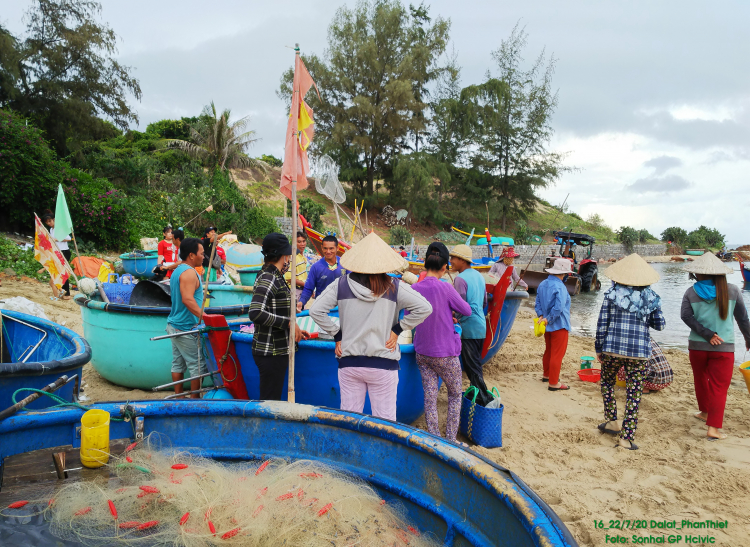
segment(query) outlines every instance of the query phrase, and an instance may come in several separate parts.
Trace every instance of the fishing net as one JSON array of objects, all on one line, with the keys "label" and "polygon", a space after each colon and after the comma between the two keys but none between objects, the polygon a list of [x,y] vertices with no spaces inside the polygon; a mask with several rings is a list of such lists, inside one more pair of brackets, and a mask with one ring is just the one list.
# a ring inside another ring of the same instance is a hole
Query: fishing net
[{"label": "fishing net", "polygon": [[190,547],[222,545],[260,546],[297,545],[316,546],[385,545],[435,546],[441,544],[430,534],[422,533],[406,521],[403,508],[393,503],[387,503],[365,482],[320,463],[303,460],[293,462],[277,459],[261,462],[223,463],[171,449],[154,436],[126,452],[122,458],[112,458],[109,464],[117,474],[117,480],[83,481],[63,487],[49,504],[52,533],[58,537],[92,546],[117,545],[155,545],[166,544]]},{"label": "fishing net", "polygon": [[339,169],[331,157],[327,155],[324,155],[317,160],[313,174],[316,181],[316,190],[330,199],[334,202],[340,204],[346,200],[346,194],[338,178]]}]

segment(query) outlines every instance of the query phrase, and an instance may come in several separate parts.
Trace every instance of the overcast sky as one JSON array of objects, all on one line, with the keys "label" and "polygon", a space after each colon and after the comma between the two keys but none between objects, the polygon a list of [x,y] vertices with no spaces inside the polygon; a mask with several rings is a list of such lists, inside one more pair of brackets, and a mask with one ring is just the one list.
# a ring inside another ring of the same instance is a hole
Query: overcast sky
[{"label": "overcast sky", "polygon": [[[624,225],[647,229],[658,236],[665,227],[677,225],[689,230],[703,224],[720,229],[730,243],[750,243],[745,227],[750,197],[747,192],[750,163],[750,1],[591,1],[528,0],[524,1],[429,1],[430,15],[451,19],[451,42],[458,54],[463,86],[478,83],[493,66],[491,54],[520,19],[530,37],[525,57],[530,61],[544,48],[559,60],[553,84],[559,89],[559,106],[552,123],[556,131],[553,149],[569,152],[568,163],[581,169],[566,175],[540,196],[557,205],[569,194],[570,207],[584,217],[599,212],[614,229]],[[191,0],[103,0],[103,17],[120,37],[119,60],[133,68],[143,90],[142,102],[133,104],[140,118],[140,131],[154,120],[195,115],[211,100],[239,116],[249,115],[260,141],[249,153],[282,156],[286,113],[275,93],[282,72],[293,62],[292,44],[299,42],[303,52],[324,53],[328,25],[341,1],[291,1],[215,0],[208,3]],[[11,31],[20,32],[28,0],[0,0],[0,19]]]}]

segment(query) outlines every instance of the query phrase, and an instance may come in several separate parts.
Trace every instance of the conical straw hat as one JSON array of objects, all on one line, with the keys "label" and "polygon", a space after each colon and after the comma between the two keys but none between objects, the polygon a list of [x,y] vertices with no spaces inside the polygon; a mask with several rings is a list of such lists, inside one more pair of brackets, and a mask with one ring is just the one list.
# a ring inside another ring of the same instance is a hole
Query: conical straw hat
[{"label": "conical straw hat", "polygon": [[732,273],[732,269],[725,266],[723,262],[711,252],[707,252],[692,261],[683,267],[685,271],[696,274],[713,275],[725,275]]},{"label": "conical straw hat", "polygon": [[636,286],[649,286],[659,281],[660,277],[658,273],[637,253],[633,253],[606,269],[603,273],[610,279],[615,282],[623,285]]},{"label": "conical straw hat", "polygon": [[376,233],[372,232],[357,243],[341,257],[340,262],[342,267],[348,271],[366,274],[379,274],[403,270],[408,267],[408,262],[391,248]]}]

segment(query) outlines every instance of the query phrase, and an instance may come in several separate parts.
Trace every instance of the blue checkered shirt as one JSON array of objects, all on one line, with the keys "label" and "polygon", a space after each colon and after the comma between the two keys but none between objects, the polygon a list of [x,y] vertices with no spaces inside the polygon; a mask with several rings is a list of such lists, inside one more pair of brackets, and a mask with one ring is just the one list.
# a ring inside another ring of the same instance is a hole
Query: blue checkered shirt
[{"label": "blue checkered shirt", "polygon": [[650,358],[652,348],[650,339],[649,328],[661,331],[665,328],[666,324],[661,308],[657,308],[647,316],[639,319],[635,313],[623,310],[609,300],[605,299],[602,305],[597,325],[595,348],[597,354],[605,353],[634,358]]}]

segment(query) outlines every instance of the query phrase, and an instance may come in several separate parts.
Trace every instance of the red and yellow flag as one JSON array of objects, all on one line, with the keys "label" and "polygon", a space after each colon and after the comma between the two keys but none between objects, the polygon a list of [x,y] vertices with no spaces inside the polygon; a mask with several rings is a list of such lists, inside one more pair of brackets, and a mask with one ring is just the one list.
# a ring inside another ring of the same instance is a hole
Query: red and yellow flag
[{"label": "red and yellow flag", "polygon": [[315,84],[298,53],[295,58],[295,65],[292,102],[285,141],[285,153],[280,184],[280,190],[287,198],[291,199],[291,184],[296,181],[298,191],[307,188],[308,184],[306,176],[309,171],[309,164],[307,154],[307,150],[313,138],[314,130],[313,110],[303,101],[304,97],[311,87]]},{"label": "red and yellow flag", "polygon": [[65,266],[65,258],[54,243],[50,235],[37,215],[35,213],[35,234],[34,257],[47,271],[50,275],[56,287],[60,289],[64,283],[68,280],[69,274]]}]

